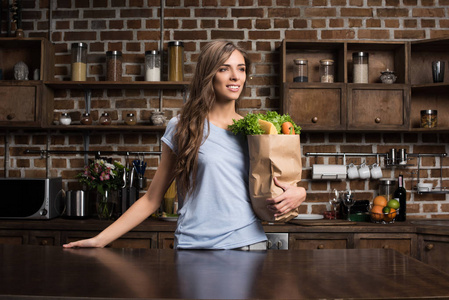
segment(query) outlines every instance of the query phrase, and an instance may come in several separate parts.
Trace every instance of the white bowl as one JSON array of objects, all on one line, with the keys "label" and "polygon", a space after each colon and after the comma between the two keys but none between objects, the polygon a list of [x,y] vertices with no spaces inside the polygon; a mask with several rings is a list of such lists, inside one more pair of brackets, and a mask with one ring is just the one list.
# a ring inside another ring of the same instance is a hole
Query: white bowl
[{"label": "white bowl", "polygon": [[432,190],[433,186],[433,184],[431,183],[418,183],[417,187],[419,192],[430,192]]}]

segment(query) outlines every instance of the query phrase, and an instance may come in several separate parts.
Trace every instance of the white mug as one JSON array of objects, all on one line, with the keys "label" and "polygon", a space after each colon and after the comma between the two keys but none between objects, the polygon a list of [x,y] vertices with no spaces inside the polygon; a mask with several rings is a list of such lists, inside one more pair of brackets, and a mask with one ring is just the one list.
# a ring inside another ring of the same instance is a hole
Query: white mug
[{"label": "white mug", "polygon": [[380,166],[376,163],[374,163],[371,167],[371,177],[374,179],[378,179],[382,177],[382,170]]},{"label": "white mug", "polygon": [[349,179],[354,179],[358,178],[359,174],[359,173],[356,166],[352,163],[348,165],[347,174]]},{"label": "white mug", "polygon": [[362,179],[368,179],[370,176],[370,170],[366,163],[362,163],[359,168],[358,170],[359,176]]}]

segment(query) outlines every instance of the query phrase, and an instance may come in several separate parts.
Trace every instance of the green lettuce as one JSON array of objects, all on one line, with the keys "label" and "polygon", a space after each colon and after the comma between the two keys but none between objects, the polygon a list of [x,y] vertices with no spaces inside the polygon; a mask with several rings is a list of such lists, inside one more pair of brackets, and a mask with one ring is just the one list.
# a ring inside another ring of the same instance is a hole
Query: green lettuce
[{"label": "green lettuce", "polygon": [[259,113],[255,114],[251,113],[247,114],[243,119],[237,120],[233,119],[233,124],[227,127],[235,134],[241,133],[245,135],[255,135],[264,134],[264,132],[261,128],[258,121],[260,119],[270,122],[276,127],[278,134],[282,134],[281,131],[281,127],[284,122],[291,122],[294,128],[295,134],[300,134],[301,127],[295,124],[291,118],[288,114],[281,115],[274,111],[267,111],[266,114]]}]

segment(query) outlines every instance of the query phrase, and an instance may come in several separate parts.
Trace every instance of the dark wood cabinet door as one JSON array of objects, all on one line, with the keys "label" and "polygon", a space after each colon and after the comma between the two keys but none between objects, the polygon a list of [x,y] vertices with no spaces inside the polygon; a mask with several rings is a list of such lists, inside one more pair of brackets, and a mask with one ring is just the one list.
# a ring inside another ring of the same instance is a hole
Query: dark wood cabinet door
[{"label": "dark wood cabinet door", "polygon": [[17,86],[0,86],[0,99],[8,99],[8,101],[0,101],[0,121],[9,122],[34,122],[37,120],[36,105],[36,90],[37,90],[36,86],[30,86],[21,85]]},{"label": "dark wood cabinet door", "polygon": [[158,243],[159,245],[159,249],[174,249],[174,233],[172,232],[160,232],[159,235]]},{"label": "dark wood cabinet door", "polygon": [[60,232],[58,231],[30,231],[29,236],[29,244],[35,245],[50,246],[59,246],[60,244]]},{"label": "dark wood cabinet door", "polygon": [[406,131],[409,127],[409,87],[405,85],[399,85],[377,84],[373,85],[351,84],[348,87],[348,129],[363,130],[396,130],[401,129]]},{"label": "dark wood cabinet door", "polygon": [[427,235],[420,235],[418,244],[419,256],[420,260],[445,272],[449,273],[449,255],[448,257],[449,249],[449,236]]},{"label": "dark wood cabinet door", "polygon": [[0,230],[0,244],[19,245],[28,243],[28,231],[26,230]]},{"label": "dark wood cabinet door", "polygon": [[288,83],[284,85],[283,96],[283,112],[290,115],[296,124],[300,125],[303,130],[340,130],[345,129],[346,125],[345,96],[344,84],[304,84]]}]

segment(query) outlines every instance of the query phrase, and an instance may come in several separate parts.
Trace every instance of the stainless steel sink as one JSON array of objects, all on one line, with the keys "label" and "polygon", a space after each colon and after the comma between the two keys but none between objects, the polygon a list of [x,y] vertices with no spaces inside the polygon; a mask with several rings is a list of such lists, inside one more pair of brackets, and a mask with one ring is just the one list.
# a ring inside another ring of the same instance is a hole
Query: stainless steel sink
[{"label": "stainless steel sink", "polygon": [[421,220],[411,221],[412,224],[421,225],[438,226],[449,226],[449,220],[437,220],[429,219],[427,220]]}]

